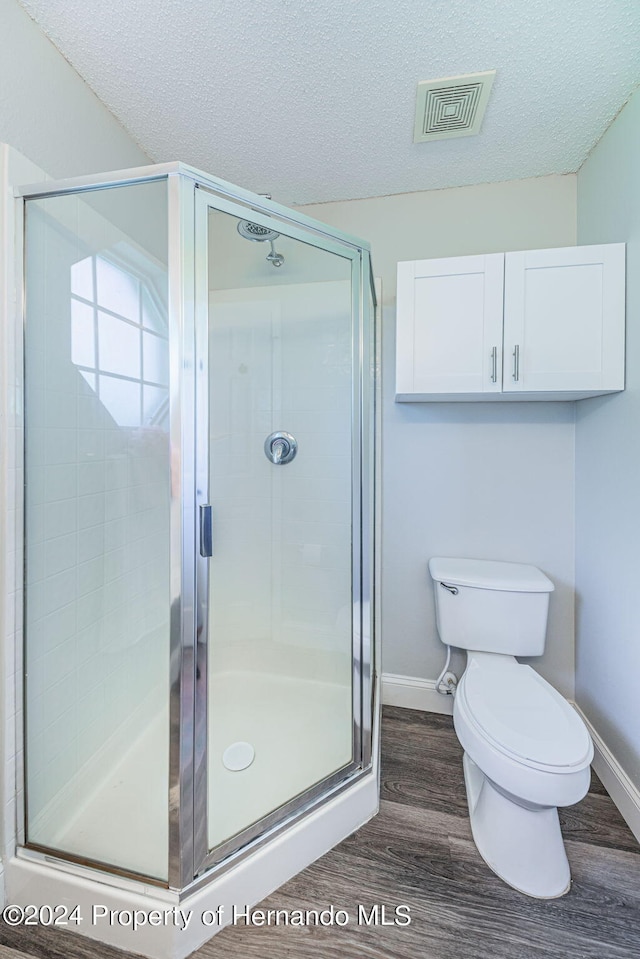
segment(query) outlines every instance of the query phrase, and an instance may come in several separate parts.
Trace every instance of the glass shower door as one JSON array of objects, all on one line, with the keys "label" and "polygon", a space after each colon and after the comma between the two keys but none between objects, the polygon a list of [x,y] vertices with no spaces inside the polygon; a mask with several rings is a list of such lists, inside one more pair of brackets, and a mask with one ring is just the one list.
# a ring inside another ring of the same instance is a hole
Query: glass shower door
[{"label": "glass shower door", "polygon": [[250,210],[245,220],[216,199],[215,209],[202,194],[201,229],[207,232],[207,254],[199,284],[201,314],[206,297],[206,342],[200,345],[208,354],[208,425],[208,510],[202,510],[204,527],[211,521],[208,566],[208,623],[201,622],[207,649],[200,672],[207,672],[207,866],[279,822],[359,765],[359,686],[354,680],[354,642],[359,652],[360,540],[352,536],[354,514],[360,527],[358,335],[358,250],[309,236],[304,230]]}]

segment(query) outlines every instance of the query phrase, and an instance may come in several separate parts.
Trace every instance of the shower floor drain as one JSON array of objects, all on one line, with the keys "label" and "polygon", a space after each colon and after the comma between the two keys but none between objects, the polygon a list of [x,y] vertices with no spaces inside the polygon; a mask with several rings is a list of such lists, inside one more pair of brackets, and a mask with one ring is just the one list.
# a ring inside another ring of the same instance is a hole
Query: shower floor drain
[{"label": "shower floor drain", "polygon": [[223,754],[222,760],[224,767],[231,771],[240,771],[249,767],[253,762],[255,755],[255,751],[253,747],[250,743],[240,741],[234,743],[227,747]]}]

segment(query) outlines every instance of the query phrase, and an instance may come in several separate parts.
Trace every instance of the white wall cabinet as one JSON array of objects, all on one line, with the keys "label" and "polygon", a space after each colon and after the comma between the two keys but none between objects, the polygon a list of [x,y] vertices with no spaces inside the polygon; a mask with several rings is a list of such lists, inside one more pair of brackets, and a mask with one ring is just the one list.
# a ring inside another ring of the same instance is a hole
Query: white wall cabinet
[{"label": "white wall cabinet", "polygon": [[623,243],[603,245],[401,262],[398,267],[396,401],[539,400],[574,400],[624,389],[625,247]]}]

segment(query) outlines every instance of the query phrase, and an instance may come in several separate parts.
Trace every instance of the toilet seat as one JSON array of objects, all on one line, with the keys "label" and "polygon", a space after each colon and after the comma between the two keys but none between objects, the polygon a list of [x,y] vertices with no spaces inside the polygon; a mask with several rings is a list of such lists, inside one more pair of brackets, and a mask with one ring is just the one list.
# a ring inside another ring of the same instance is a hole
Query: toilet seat
[{"label": "toilet seat", "polygon": [[553,773],[573,773],[588,766],[593,758],[593,745],[584,723],[568,702],[530,667],[519,663],[513,657],[475,654],[471,659],[458,688],[456,700],[477,732],[504,756],[527,767]]}]

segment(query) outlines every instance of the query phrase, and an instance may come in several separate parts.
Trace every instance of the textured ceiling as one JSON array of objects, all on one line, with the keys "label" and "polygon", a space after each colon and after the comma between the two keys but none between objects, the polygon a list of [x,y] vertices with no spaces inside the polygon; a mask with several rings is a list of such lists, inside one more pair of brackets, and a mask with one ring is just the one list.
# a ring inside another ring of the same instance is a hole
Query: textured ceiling
[{"label": "textured ceiling", "polygon": [[[575,171],[640,80],[640,3],[636,0],[323,0],[56,0],[21,0],[22,4],[154,162],[179,159],[285,203],[303,203],[372,196]],[[420,80],[494,69],[498,71],[480,136],[417,144],[412,143],[416,84]]]}]

